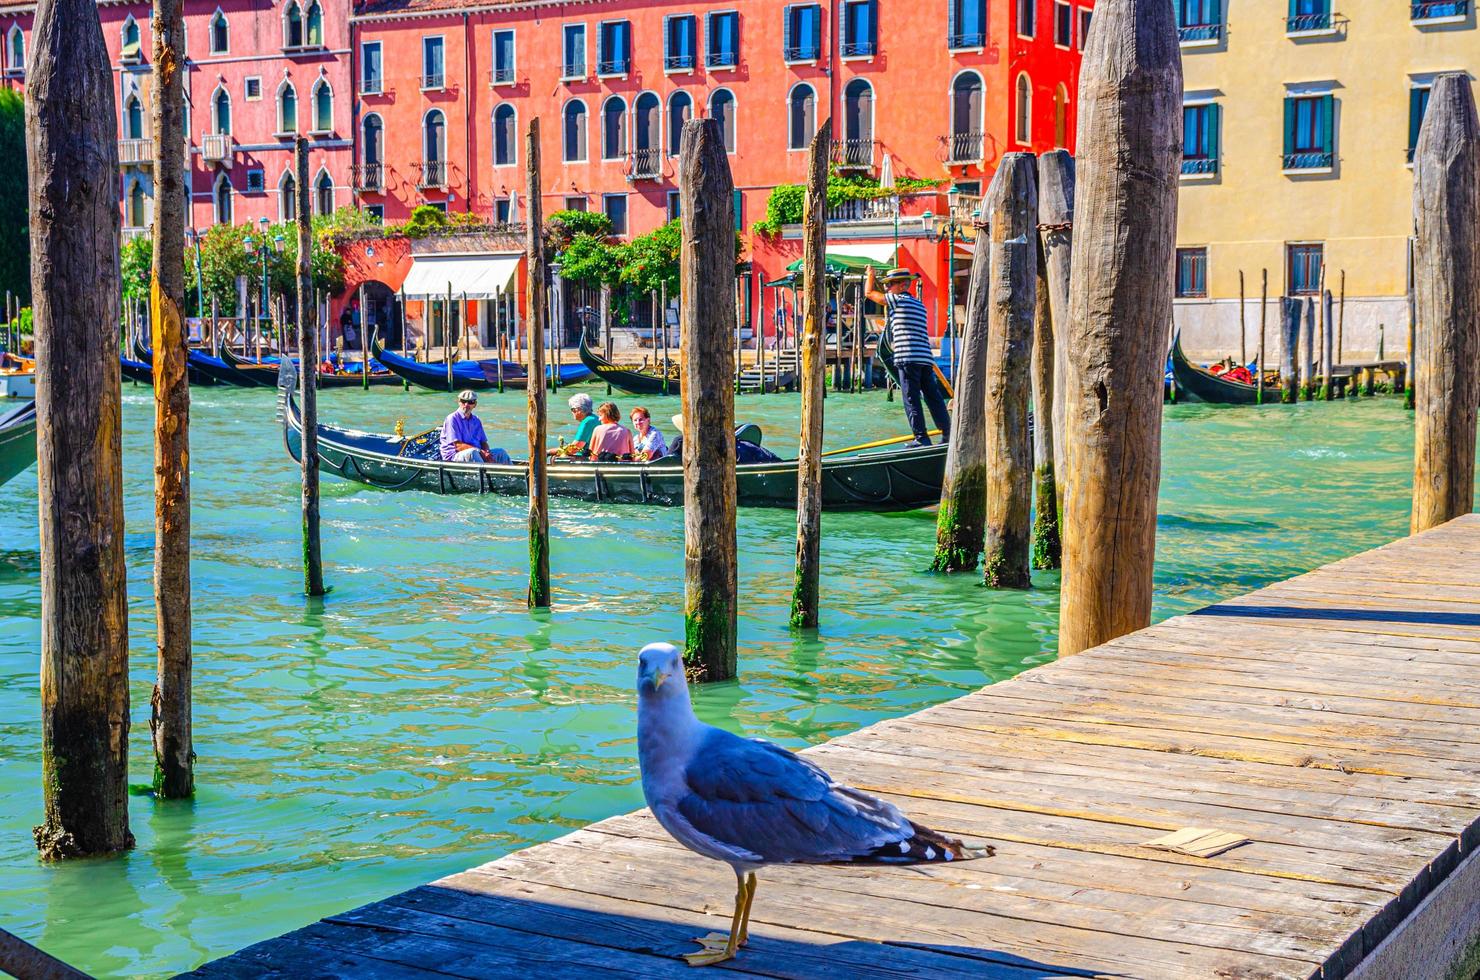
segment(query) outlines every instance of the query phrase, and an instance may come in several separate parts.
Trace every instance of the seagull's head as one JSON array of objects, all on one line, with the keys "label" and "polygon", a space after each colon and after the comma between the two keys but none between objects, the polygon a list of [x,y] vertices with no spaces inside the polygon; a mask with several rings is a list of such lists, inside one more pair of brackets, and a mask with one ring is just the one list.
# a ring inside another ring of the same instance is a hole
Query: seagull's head
[{"label": "seagull's head", "polygon": [[685,670],[680,651],[671,644],[659,642],[646,645],[639,654],[638,689],[640,696],[651,698],[681,697],[687,694]]}]

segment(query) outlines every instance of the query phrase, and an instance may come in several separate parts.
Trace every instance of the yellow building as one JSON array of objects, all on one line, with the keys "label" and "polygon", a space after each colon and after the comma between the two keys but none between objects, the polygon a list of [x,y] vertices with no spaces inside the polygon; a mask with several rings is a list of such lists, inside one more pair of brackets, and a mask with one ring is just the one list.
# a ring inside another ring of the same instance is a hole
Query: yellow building
[{"label": "yellow building", "polygon": [[1371,358],[1381,343],[1387,356],[1403,356],[1408,334],[1407,291],[1412,182],[1411,156],[1431,79],[1443,71],[1474,71],[1480,59],[1475,0],[1328,0],[1225,2],[1220,0],[1178,0],[1184,72],[1184,160],[1179,208],[1176,319],[1189,354],[1209,358],[1240,354],[1239,276],[1244,273],[1246,350],[1252,359],[1257,348],[1261,275],[1267,269],[1270,296],[1268,360],[1276,364],[1279,295],[1315,295],[1324,269],[1326,288],[1338,295],[1345,281],[1342,358]]}]

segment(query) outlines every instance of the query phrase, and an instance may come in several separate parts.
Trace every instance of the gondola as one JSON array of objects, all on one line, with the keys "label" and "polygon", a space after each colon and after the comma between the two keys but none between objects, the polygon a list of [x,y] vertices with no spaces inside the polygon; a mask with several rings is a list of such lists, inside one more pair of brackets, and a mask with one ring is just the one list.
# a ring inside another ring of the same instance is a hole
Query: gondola
[{"label": "gondola", "polygon": [[677,358],[670,359],[671,372],[666,381],[661,374],[654,371],[624,368],[609,361],[592,351],[583,333],[578,348],[580,359],[599,379],[628,394],[650,396],[669,394],[676,396],[680,394],[680,378]]},{"label": "gondola", "polygon": [[[224,346],[221,351],[221,359],[238,371],[252,379],[253,386],[277,386],[278,362],[254,362],[245,360]],[[330,374],[320,372],[317,376],[317,389],[364,387],[365,379],[360,371],[352,371]],[[401,385],[402,379],[390,371],[372,371],[369,375],[369,385],[373,387]]]},{"label": "gondola", "polygon": [[[492,494],[522,497],[527,495],[527,465],[518,462],[508,465],[442,462],[438,456],[438,428],[407,438],[344,429],[320,423],[317,428],[321,467],[352,482],[389,490],[419,490],[447,494]],[[898,447],[830,455],[822,460],[824,510],[905,511],[939,502],[947,449],[946,445],[910,449]],[[666,459],[650,463],[597,463],[552,461],[548,468],[550,495],[597,502],[682,506],[683,496],[683,466]],[[737,466],[737,502],[742,506],[796,508],[798,463],[793,460]],[[296,368],[284,361],[280,375],[279,408],[287,451],[296,461],[301,455],[301,419],[295,396]]]},{"label": "gondola", "polygon": [[[214,386],[220,384],[215,375],[204,370],[198,365],[187,360],[187,371],[189,384],[200,386]],[[136,338],[134,342],[134,352],[138,362],[150,367],[151,371],[149,384],[152,383],[152,350],[143,344],[142,340]]]},{"label": "gondola", "polygon": [[36,411],[34,401],[27,401],[10,411],[0,415],[0,485],[4,484],[34,463],[37,455],[36,440]]},{"label": "gondola", "polygon": [[125,379],[140,384],[152,386],[153,382],[152,369],[151,365],[120,354],[121,375]]},{"label": "gondola", "polygon": [[[1191,363],[1187,358],[1180,345],[1180,332],[1175,337],[1171,355],[1173,371],[1177,388],[1203,402],[1219,404],[1256,404],[1258,400],[1257,385],[1219,377]],[[1278,401],[1267,396],[1272,387],[1266,383],[1266,401]]]},{"label": "gondola", "polygon": [[[377,340],[372,343],[373,356],[389,370],[408,382],[433,391],[446,392],[464,389],[483,390],[499,387],[499,359],[454,361],[452,367],[452,379],[450,385],[446,363],[421,363],[388,350]],[[502,370],[504,387],[522,390],[526,387],[527,374],[523,366],[504,360]],[[585,365],[560,365],[558,376],[559,385],[569,385],[589,378],[592,372]],[[551,369],[547,366],[547,379]]]}]

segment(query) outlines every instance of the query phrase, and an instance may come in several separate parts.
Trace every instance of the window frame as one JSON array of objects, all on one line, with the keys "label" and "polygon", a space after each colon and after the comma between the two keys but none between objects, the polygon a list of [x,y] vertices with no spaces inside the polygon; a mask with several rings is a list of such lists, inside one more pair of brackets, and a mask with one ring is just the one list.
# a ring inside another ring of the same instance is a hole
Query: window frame
[{"label": "window frame", "polygon": [[[18,23],[14,23],[6,35],[5,66],[5,72],[9,75],[24,75],[27,64],[27,46],[25,33]],[[19,55],[18,64],[15,56],[17,49],[17,42],[19,42]]]},{"label": "window frame", "polygon": [[589,212],[589,199],[587,195],[582,194],[580,195],[567,195],[562,198],[562,210],[572,211]]},{"label": "window frame", "polygon": [[708,118],[717,118],[714,113],[715,100],[722,94],[728,96],[730,110],[728,127],[721,125],[722,138],[725,143],[727,156],[737,153],[738,143],[738,99],[735,95],[733,90],[727,87],[719,87],[714,90],[706,101],[706,113]]},{"label": "window frame", "polygon": [[[568,82],[584,81],[588,75],[588,40],[587,23],[581,22],[573,24],[563,24],[561,36],[562,49],[561,54],[561,82]],[[580,38],[580,62],[578,66],[567,61],[567,57],[570,51],[570,35],[578,33]],[[573,68],[579,68],[579,74],[571,73]]]},{"label": "window frame", "polygon": [[250,194],[266,194],[264,169],[259,167],[246,169],[246,184],[243,193]]},{"label": "window frame", "polygon": [[[208,25],[208,54],[213,55],[230,55],[230,27],[229,20],[219,5],[213,13]],[[216,30],[218,23],[225,28],[226,42],[222,48],[216,48]]]},{"label": "window frame", "polygon": [[[312,128],[308,131],[313,135],[327,135],[334,132],[334,94],[332,86],[326,76],[322,76],[315,81],[311,91],[312,105]],[[319,97],[321,91],[328,91],[328,126],[320,125],[326,120],[320,119],[320,110]]]},{"label": "window frame", "polygon": [[[445,35],[441,34],[421,36],[421,70],[419,74],[419,87],[422,92],[437,92],[446,90],[446,54]],[[437,44],[440,54],[441,70],[435,78],[428,70],[428,60],[429,46],[434,40]],[[433,81],[437,84],[427,84]]]},{"label": "window frame", "polygon": [[1433,83],[1432,77],[1425,81],[1410,77],[1408,81],[1409,129],[1406,152],[1406,165],[1412,169],[1423,118],[1425,117]]},{"label": "window frame", "polygon": [[[1208,247],[1204,246],[1180,246],[1175,248],[1175,262],[1174,299],[1208,299]],[[1184,271],[1190,269],[1192,273],[1187,280],[1187,284],[1184,288]]]},{"label": "window frame", "polygon": [[[384,52],[382,39],[361,41],[360,62],[360,77],[359,82],[361,95],[383,95],[385,90],[384,81]],[[371,80],[365,73],[370,62],[365,53],[373,47],[377,53],[376,76],[373,80],[374,88],[369,87]]]},{"label": "window frame", "polygon": [[[249,102],[262,100],[262,76],[246,76],[243,80],[243,100]],[[256,94],[252,95],[252,88],[255,84],[256,90]]]},{"label": "window frame", "polygon": [[[332,214],[335,209],[334,205],[337,194],[338,188],[327,168],[321,166],[311,185],[312,196],[311,203],[311,214],[319,216],[327,216]],[[325,191],[324,180],[328,180],[328,207],[324,208],[320,195]]]},{"label": "window frame", "polygon": [[[384,119],[381,113],[372,111],[364,114],[360,124],[360,136],[358,150],[359,163],[363,166],[384,166],[385,150],[385,126]],[[367,158],[366,152],[372,143],[366,134],[373,119],[378,126],[378,159],[372,160]]]},{"label": "window frame", "polygon": [[[602,212],[612,223],[612,235],[624,237],[629,234],[630,220],[630,212],[627,192],[608,192],[602,194]],[[616,221],[612,219],[612,214],[608,207],[608,202],[620,200],[622,213],[621,228],[617,227]]]},{"label": "window frame", "polygon": [[[491,30],[490,67],[492,86],[508,86],[517,84],[518,47],[516,28],[504,27]],[[501,35],[508,35],[510,58],[506,77],[500,72],[499,59],[499,39]]]},{"label": "window frame", "polygon": [[[948,5],[947,28],[947,50],[953,52],[979,52],[985,50],[988,35],[987,0],[947,0]],[[975,5],[978,11],[979,32],[967,32],[962,29],[961,24],[968,4]]]},{"label": "window frame", "polygon": [[[878,25],[879,5],[877,0],[842,0],[839,10],[839,22],[841,37],[839,41],[840,58],[845,61],[870,61],[878,55],[879,44],[878,37]],[[849,16],[850,12],[859,8],[866,8],[870,34],[868,38],[862,41],[852,37],[853,25]]]},{"label": "window frame", "polygon": [[[1014,33],[1018,38],[1029,39],[1035,39],[1037,35],[1037,5],[1040,0],[1017,0],[1014,4]],[[1026,22],[1027,31],[1023,30]]]},{"label": "window frame", "polygon": [[[788,65],[797,65],[818,64],[822,56],[822,32],[823,10],[822,4],[814,2],[789,3],[782,7],[783,21],[783,62]],[[793,12],[799,12],[808,9],[812,10],[814,15],[813,46],[810,55],[796,42],[793,29]]]},{"label": "window frame", "polygon": [[[680,97],[687,100],[687,116],[682,121],[695,118],[695,101],[691,92],[681,89],[675,89],[663,103],[663,109],[665,116],[664,122],[665,154],[669,157],[678,157],[679,150],[678,141],[673,139],[675,132],[675,120],[680,118],[674,111],[674,101]],[[681,123],[679,131],[681,134]]]},{"label": "window frame", "polygon": [[[1062,50],[1073,50],[1074,46],[1075,20],[1072,3],[1067,0],[1053,0],[1053,42],[1055,47]],[[1060,28],[1067,26],[1066,37],[1060,41]],[[1066,19],[1067,23],[1060,23]]]},{"label": "window frame", "polygon": [[[1015,144],[1028,147],[1032,146],[1033,116],[1033,86],[1031,78],[1026,71],[1020,71],[1014,81],[1014,95],[1013,136]],[[1023,91],[1023,82],[1026,82],[1026,92]]]},{"label": "window frame", "polygon": [[[1302,240],[1285,242],[1285,293],[1286,297],[1307,296],[1318,296],[1320,291],[1320,272],[1324,265],[1324,241],[1309,241]],[[1309,256],[1316,256],[1319,260],[1314,270],[1313,281],[1307,282],[1304,289],[1295,290],[1296,253],[1304,257],[1301,263],[1309,273]]]},{"label": "window frame", "polygon": [[[705,26],[705,67],[710,70],[725,71],[737,70],[740,62],[741,40],[741,18],[739,9],[732,9],[710,11],[706,13]],[[734,40],[733,49],[730,53],[731,60],[727,62],[719,61],[712,43],[719,34],[715,28],[715,22],[721,18],[732,18],[734,25]]]},{"label": "window frame", "polygon": [[[1183,101],[1184,124],[1183,153],[1180,175],[1185,178],[1198,179],[1216,178],[1221,167],[1221,142],[1222,106],[1213,98],[1196,98]],[[1203,144],[1201,156],[1187,156],[1187,135],[1190,131],[1187,125],[1188,110],[1196,111],[1204,118],[1199,128],[1200,140]]]},{"label": "window frame", "polygon": [[[289,0],[284,4],[281,15],[283,36],[283,46],[282,50],[286,53],[296,52],[304,49],[306,40],[306,26],[303,8],[299,0]],[[296,15],[298,34],[298,41],[294,44],[290,25],[294,22],[290,15]]]},{"label": "window frame", "polygon": [[1077,8],[1077,18],[1078,22],[1076,26],[1078,50],[1084,52],[1090,25],[1092,23],[1093,7],[1082,6]]},{"label": "window frame", "polygon": [[[804,152],[808,150],[811,138],[815,135],[817,124],[817,88],[808,80],[797,80],[787,92],[786,111],[788,135],[788,145],[787,149],[789,153]],[[798,92],[803,89],[807,90],[812,96],[811,119],[811,133],[801,133],[800,145],[797,145],[797,133],[792,130],[795,122],[793,100]]]},{"label": "window frame", "polygon": [[[285,223],[295,221],[297,213],[297,193],[296,176],[291,168],[286,167],[278,182],[277,189],[279,216],[279,221]],[[289,208],[284,188],[291,182],[293,186],[293,205]]]},{"label": "window frame", "polygon": [[[224,83],[218,83],[210,98],[210,119],[211,135],[233,135],[234,112],[230,94]],[[220,124],[220,101],[224,97],[226,108],[226,125],[223,129]]]},{"label": "window frame", "polygon": [[[493,168],[518,166],[519,161],[518,132],[518,114],[517,105],[510,101],[504,101],[496,105],[490,116],[492,135],[491,155]],[[510,159],[506,162],[500,162],[498,150],[499,134],[499,115],[506,107],[512,115],[513,126],[509,143],[509,155]]]},{"label": "window frame", "polygon": [[[1283,149],[1280,172],[1287,175],[1317,175],[1334,173],[1337,156],[1337,140],[1336,119],[1338,108],[1333,91],[1327,88],[1286,88],[1283,99]],[[1318,107],[1310,112],[1309,131],[1302,125],[1301,112],[1303,105],[1313,103]],[[1319,136],[1307,146],[1301,139],[1313,132]]]},{"label": "window frame", "polygon": [[667,191],[665,202],[667,221],[671,222],[678,219],[681,215],[681,195],[679,190],[673,189]]},{"label": "window frame", "polygon": [[[610,18],[598,21],[596,77],[601,78],[609,78],[626,79],[632,72],[633,42],[632,23],[630,19],[618,18]],[[604,56],[607,43],[607,27],[624,26],[624,48],[620,70],[604,70],[604,66],[609,63],[615,64],[614,60]]]},{"label": "window frame", "polygon": [[[683,74],[692,73],[697,70],[700,60],[701,43],[698,17],[695,13],[665,15],[662,20],[664,69],[665,74]],[[674,38],[673,31],[675,25],[686,20],[691,26],[690,49],[687,64],[675,63],[684,56],[675,53],[673,47]]]},{"label": "window frame", "polygon": [[[625,97],[617,93],[612,93],[600,101],[600,121],[601,145],[599,158],[601,162],[618,162],[626,159],[629,151],[630,137],[629,117],[630,107]],[[614,154],[608,155],[609,134],[608,125],[608,109],[614,102],[621,105],[620,130],[617,138],[618,145]]]},{"label": "window frame", "polygon": [[[589,108],[582,97],[568,99],[561,109],[561,123],[562,163],[588,163],[590,159],[589,144],[589,127],[590,123]],[[570,152],[570,123],[568,116],[573,107],[579,105],[581,117],[580,128],[580,156],[572,156]]]},{"label": "window frame", "polygon": [[[228,171],[224,170],[218,172],[216,180],[212,184],[211,195],[214,224],[232,224],[234,215],[234,204],[235,188],[231,185]],[[225,198],[226,206],[224,216],[221,206],[222,200],[221,191],[224,185],[226,192]]]},{"label": "window frame", "polygon": [[[297,96],[296,87],[291,79],[285,78],[279,85],[275,93],[275,129],[273,135],[278,138],[287,138],[296,136],[298,132],[298,124],[299,106]],[[285,126],[284,109],[284,95],[290,95],[293,103],[293,125],[289,127]]]}]

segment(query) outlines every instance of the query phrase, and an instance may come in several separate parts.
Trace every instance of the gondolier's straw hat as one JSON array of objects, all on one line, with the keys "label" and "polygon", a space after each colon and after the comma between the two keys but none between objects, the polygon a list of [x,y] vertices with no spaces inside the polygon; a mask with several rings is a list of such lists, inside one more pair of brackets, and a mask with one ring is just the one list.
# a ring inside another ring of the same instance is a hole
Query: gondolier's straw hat
[{"label": "gondolier's straw hat", "polygon": [[681,434],[684,428],[684,416],[681,414],[677,414],[671,418],[672,424],[677,432]]},{"label": "gondolier's straw hat", "polygon": [[901,267],[896,267],[883,274],[882,283],[888,284],[901,281],[910,281],[916,278],[916,274],[909,270]]}]

